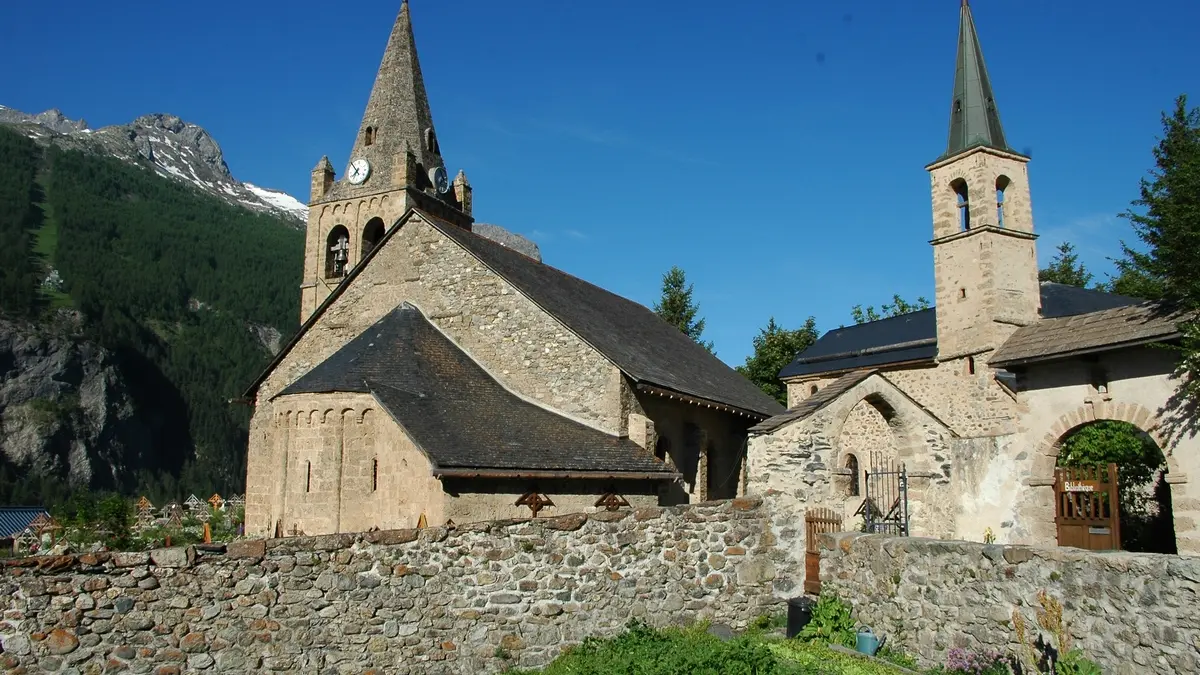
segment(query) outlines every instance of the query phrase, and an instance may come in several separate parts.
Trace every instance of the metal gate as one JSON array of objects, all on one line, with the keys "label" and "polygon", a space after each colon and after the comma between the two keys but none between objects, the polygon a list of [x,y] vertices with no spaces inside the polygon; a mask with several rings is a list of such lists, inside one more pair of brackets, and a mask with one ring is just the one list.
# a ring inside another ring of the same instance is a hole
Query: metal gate
[{"label": "metal gate", "polygon": [[872,453],[870,467],[865,473],[865,498],[855,514],[863,517],[866,532],[890,534],[896,536],[909,536],[909,516],[907,495],[908,479],[905,465],[883,457],[883,453]]},{"label": "metal gate", "polygon": [[820,551],[818,543],[818,536],[823,533],[842,532],[842,517],[832,509],[826,508],[807,509],[805,517],[806,531],[806,547],[804,591],[810,594],[819,595],[821,590],[820,577]]},{"label": "metal gate", "polygon": [[1121,546],[1119,513],[1118,472],[1115,462],[1106,466],[1060,467],[1055,470],[1055,499],[1057,535],[1058,545],[1093,550],[1118,550]]}]

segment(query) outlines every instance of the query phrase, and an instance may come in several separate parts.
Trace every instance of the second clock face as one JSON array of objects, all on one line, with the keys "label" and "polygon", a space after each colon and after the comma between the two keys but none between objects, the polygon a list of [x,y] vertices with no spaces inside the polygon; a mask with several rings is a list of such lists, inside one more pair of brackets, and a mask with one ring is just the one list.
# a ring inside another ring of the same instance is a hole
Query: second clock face
[{"label": "second clock face", "polygon": [[370,170],[370,164],[366,159],[362,158],[353,161],[350,165],[347,178],[353,184],[357,185],[363,183],[368,177]]}]

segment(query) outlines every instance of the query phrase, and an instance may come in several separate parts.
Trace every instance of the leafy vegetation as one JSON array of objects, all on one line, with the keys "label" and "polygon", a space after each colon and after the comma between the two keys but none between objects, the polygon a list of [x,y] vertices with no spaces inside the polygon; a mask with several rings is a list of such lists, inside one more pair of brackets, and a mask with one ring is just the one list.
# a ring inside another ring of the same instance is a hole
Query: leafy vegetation
[{"label": "leafy vegetation", "polygon": [[874,306],[869,306],[864,309],[861,305],[855,305],[851,311],[851,315],[857,325],[886,318],[890,318],[923,310],[931,307],[930,301],[923,297],[918,297],[915,302],[910,303],[897,294],[894,294],[892,304],[882,304],[878,312]]},{"label": "leafy vegetation", "polygon": [[1039,281],[1063,284],[1086,289],[1092,281],[1093,276],[1079,260],[1073,244],[1069,242],[1061,242],[1057,248],[1057,252],[1055,256],[1047,267],[1039,270]]},{"label": "leafy vegetation", "polygon": [[696,318],[699,310],[692,298],[694,285],[687,283],[684,271],[677,266],[673,266],[663,278],[662,295],[659,302],[655,304],[654,311],[666,322],[676,327],[687,336],[710,352],[713,352],[713,343],[701,339],[706,320]]},{"label": "leafy vegetation", "polygon": [[783,405],[787,404],[787,387],[780,381],[778,374],[785,367],[800,353],[813,344],[818,339],[815,318],[809,317],[802,327],[791,330],[783,328],[776,323],[775,318],[771,317],[767,325],[753,340],[754,353],[746,359],[744,366],[739,366],[735,369],[760,387],[765,393],[774,398]]},{"label": "leafy vegetation", "polygon": [[[187,493],[242,493],[250,407],[231,404],[271,358],[251,328],[272,327],[285,337],[296,330],[304,234],[274,216],[253,213],[116,159],[51,146],[44,152],[14,131],[0,129],[0,256],[21,255],[0,265],[0,308],[7,315],[35,318],[58,302],[82,313],[82,336],[112,351],[151,433],[137,445],[136,470],[109,487],[122,494],[146,493],[155,502],[184,498]],[[0,500],[16,503],[58,504],[71,491],[50,477],[38,477],[31,488],[12,466],[0,466]],[[41,289],[40,280],[51,267],[62,277],[61,296]],[[53,223],[42,223],[42,213],[53,213]],[[41,228],[35,247],[31,233]]]},{"label": "leafy vegetation", "polygon": [[847,647],[853,647],[856,643],[856,625],[851,613],[850,607],[831,594],[823,594],[813,608],[811,620],[806,624],[797,637],[803,640],[824,644],[837,644]]},{"label": "leafy vegetation", "polygon": [[40,309],[38,264],[33,254],[34,241],[33,232],[40,226],[41,212],[35,207],[40,191],[36,183],[39,153],[37,146],[30,140],[11,132],[0,132],[0,312],[15,317],[30,317]]},{"label": "leafy vegetation", "polygon": [[769,637],[755,631],[724,641],[708,632],[705,623],[683,628],[655,629],[636,619],[618,636],[608,639],[589,638],[566,652],[540,673],[547,675],[675,675],[682,673],[697,675],[894,675],[900,671],[879,662],[833,651],[822,645]]}]

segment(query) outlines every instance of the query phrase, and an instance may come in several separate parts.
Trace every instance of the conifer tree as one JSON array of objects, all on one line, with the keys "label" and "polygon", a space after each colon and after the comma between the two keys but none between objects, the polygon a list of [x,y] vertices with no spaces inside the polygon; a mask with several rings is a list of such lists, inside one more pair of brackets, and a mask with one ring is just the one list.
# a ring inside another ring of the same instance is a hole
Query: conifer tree
[{"label": "conifer tree", "polygon": [[1068,242],[1063,242],[1057,248],[1057,254],[1047,267],[1039,270],[1039,281],[1056,283],[1083,288],[1087,288],[1094,276],[1087,271],[1084,265],[1078,261],[1078,256],[1073,245]]},{"label": "conifer tree", "polygon": [[692,298],[693,286],[687,283],[684,271],[677,266],[673,266],[669,272],[664,275],[661,300],[654,307],[654,311],[666,322],[676,327],[687,336],[702,346],[712,354],[714,350],[712,343],[701,339],[706,320],[696,318],[699,310]]},{"label": "conifer tree", "polygon": [[[1119,292],[1123,277],[1127,287],[1137,284],[1147,293],[1138,295],[1155,299],[1157,294],[1172,307],[1191,312],[1200,311],[1200,109],[1188,109],[1186,95],[1176,98],[1173,113],[1162,116],[1164,133],[1153,151],[1155,166],[1150,172],[1150,178],[1141,179],[1140,198],[1131,202],[1138,210],[1129,209],[1122,215],[1132,223],[1136,234],[1146,247],[1144,252],[1134,250],[1122,242],[1124,258],[1117,263],[1120,274],[1113,284]],[[1182,369],[1190,376],[1185,380],[1183,395],[1194,404],[1200,401],[1200,322],[1189,320],[1179,325],[1183,336],[1181,348],[1183,358]]]}]

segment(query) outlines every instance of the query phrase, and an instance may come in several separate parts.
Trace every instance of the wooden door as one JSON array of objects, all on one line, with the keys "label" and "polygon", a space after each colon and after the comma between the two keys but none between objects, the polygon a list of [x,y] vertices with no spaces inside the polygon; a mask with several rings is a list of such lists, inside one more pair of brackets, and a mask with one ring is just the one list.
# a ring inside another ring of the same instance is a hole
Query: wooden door
[{"label": "wooden door", "polygon": [[1119,517],[1118,474],[1116,463],[1111,463],[1105,466],[1057,468],[1055,472],[1055,502],[1058,545],[1093,550],[1118,550],[1121,546]]},{"label": "wooden door", "polygon": [[842,517],[832,509],[826,508],[816,508],[807,510],[805,517],[806,533],[805,578],[804,585],[804,592],[815,595],[819,595],[821,590],[820,575],[820,550],[818,540],[819,535],[823,533],[840,532],[842,528]]}]

